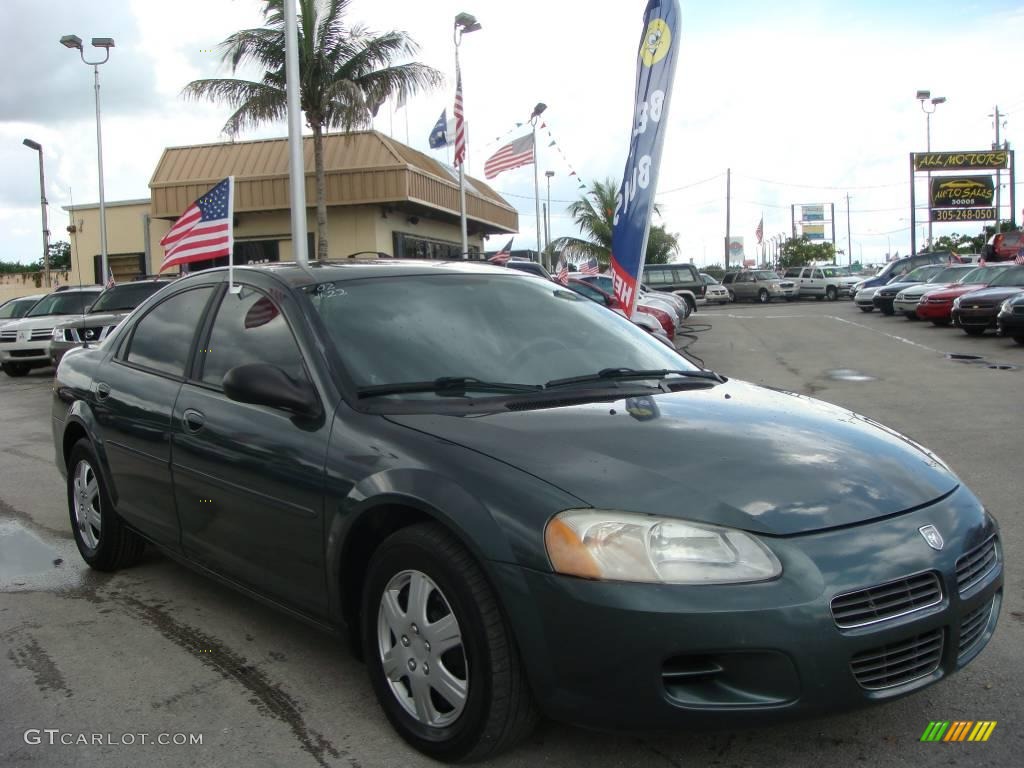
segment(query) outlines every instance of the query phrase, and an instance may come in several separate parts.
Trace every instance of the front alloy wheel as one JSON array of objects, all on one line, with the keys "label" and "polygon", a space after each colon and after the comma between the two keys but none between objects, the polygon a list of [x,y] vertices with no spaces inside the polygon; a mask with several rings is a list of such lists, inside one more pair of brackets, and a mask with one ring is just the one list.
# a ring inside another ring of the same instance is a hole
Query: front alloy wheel
[{"label": "front alloy wheel", "polygon": [[762,288],[758,293],[758,301],[761,303],[769,303],[770,297],[767,290]]}]

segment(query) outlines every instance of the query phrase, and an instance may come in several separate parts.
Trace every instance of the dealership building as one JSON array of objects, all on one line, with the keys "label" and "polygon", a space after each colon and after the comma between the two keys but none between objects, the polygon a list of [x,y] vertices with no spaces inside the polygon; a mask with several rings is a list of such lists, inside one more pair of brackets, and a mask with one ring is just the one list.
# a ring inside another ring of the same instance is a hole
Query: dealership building
[{"label": "dealership building", "polygon": [[[156,273],[164,256],[159,241],[185,209],[223,178],[234,175],[234,258],[236,264],[292,261],[290,224],[287,138],[166,148],[150,180],[150,198],[106,202],[108,260],[117,283]],[[328,134],[323,139],[329,254],[331,260],[380,252],[402,258],[459,258],[461,254],[458,172],[418,151],[376,131]],[[466,177],[466,212],[470,258],[479,257],[485,250],[485,238],[491,235],[508,235],[518,231],[518,215],[515,209],[484,182]],[[72,264],[69,283],[101,283],[99,205],[68,206]],[[305,151],[308,249],[311,256],[316,254],[316,187],[312,138],[304,139]],[[228,263],[226,258],[189,266],[193,269]]]}]

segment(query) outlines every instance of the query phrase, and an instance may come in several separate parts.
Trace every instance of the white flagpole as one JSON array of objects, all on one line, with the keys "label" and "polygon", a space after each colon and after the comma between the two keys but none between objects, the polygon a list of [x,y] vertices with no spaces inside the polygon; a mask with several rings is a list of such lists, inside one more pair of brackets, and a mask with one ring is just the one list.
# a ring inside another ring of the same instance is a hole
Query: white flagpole
[{"label": "white flagpole", "polygon": [[305,172],[299,87],[298,38],[296,7],[296,0],[284,0],[286,57],[285,61],[288,131],[292,250],[296,263],[302,268],[308,267],[305,187]]},{"label": "white flagpole", "polygon": [[227,210],[229,223],[228,230],[229,286],[229,293],[239,293],[242,286],[236,286],[233,281],[233,225],[234,179],[233,175],[228,177],[228,199]]},{"label": "white flagpole", "polygon": [[536,133],[537,122],[539,118],[534,117],[532,121],[533,154],[535,193],[536,223],[536,231],[538,258],[539,263],[544,264],[545,259],[541,252],[541,221],[539,191],[538,164]]}]

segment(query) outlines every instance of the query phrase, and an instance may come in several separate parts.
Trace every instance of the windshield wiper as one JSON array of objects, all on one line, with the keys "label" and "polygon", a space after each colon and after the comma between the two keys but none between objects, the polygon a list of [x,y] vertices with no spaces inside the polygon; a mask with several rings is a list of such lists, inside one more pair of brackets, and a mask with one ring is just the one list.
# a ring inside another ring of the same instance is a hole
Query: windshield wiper
[{"label": "windshield wiper", "polygon": [[473,377],[441,377],[433,380],[368,386],[358,388],[358,398],[365,398],[395,394],[426,392],[434,392],[443,396],[465,396],[467,391],[473,391],[497,393],[520,393],[540,391],[543,387],[536,385],[483,381]]},{"label": "windshield wiper", "polygon": [[673,374],[688,378],[704,379],[720,383],[726,382],[724,377],[712,371],[673,369],[660,369],[640,370],[629,368],[605,368],[593,374],[552,380],[546,383],[545,388],[552,388],[582,383],[588,383],[606,381],[663,378]]}]

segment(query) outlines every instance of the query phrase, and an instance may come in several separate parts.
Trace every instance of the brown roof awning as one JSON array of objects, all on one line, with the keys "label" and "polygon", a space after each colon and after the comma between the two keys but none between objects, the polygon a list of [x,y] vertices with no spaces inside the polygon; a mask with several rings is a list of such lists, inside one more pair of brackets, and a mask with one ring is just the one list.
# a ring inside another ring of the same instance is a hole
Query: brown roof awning
[{"label": "brown roof awning", "polygon": [[[459,216],[459,196],[457,176],[445,166],[425,154],[374,131],[328,134],[324,136],[324,163],[326,171],[326,201],[329,206],[399,203],[410,202],[448,214]],[[153,217],[175,218],[219,180],[235,175],[235,212],[285,210],[289,208],[287,139],[274,139],[166,148],[150,181]],[[517,233],[519,216],[514,208],[484,182],[467,177],[467,218],[478,225],[474,228],[486,234]],[[304,139],[307,205],[316,205],[312,136]]]}]

